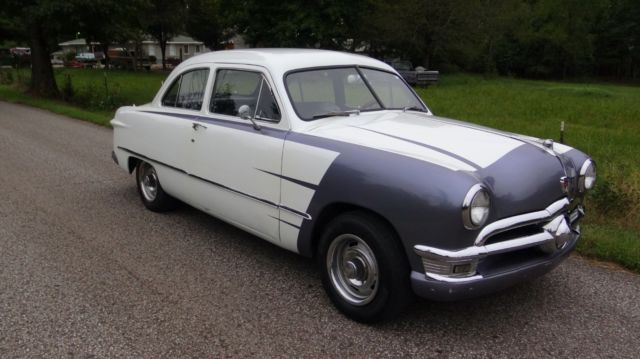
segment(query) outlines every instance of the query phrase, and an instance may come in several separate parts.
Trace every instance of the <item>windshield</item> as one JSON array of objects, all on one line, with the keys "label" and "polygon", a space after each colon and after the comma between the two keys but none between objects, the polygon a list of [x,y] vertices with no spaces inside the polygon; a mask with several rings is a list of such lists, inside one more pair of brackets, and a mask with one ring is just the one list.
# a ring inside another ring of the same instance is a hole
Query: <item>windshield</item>
[{"label": "windshield", "polygon": [[305,121],[323,117],[334,116],[344,116],[362,111],[373,111],[387,109],[409,109],[421,111],[426,111],[425,107],[408,86],[397,75],[384,71],[367,68],[343,67],[297,71],[286,76],[285,81],[286,88],[298,116]]}]

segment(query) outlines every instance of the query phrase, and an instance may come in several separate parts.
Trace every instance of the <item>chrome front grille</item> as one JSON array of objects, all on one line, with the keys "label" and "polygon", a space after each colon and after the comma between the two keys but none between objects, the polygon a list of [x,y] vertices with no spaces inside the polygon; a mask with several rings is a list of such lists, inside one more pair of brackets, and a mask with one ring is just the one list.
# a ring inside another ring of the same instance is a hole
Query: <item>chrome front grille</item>
[{"label": "chrome front grille", "polygon": [[584,216],[584,210],[579,203],[571,202],[566,197],[553,203],[543,210],[521,214],[496,221],[484,227],[478,234],[473,245],[455,250],[445,249],[418,244],[414,246],[414,251],[421,257],[426,277],[436,280],[450,282],[472,281],[482,279],[484,274],[477,272],[478,265],[488,257],[537,247],[548,253],[556,252],[566,247],[567,243],[574,243],[579,237],[579,220]]},{"label": "chrome front grille", "polygon": [[484,243],[486,245],[497,243],[510,240],[517,238],[529,236],[541,233],[544,231],[544,225],[550,221],[540,221],[542,222],[533,223],[521,226],[517,226],[495,234],[487,237]]}]

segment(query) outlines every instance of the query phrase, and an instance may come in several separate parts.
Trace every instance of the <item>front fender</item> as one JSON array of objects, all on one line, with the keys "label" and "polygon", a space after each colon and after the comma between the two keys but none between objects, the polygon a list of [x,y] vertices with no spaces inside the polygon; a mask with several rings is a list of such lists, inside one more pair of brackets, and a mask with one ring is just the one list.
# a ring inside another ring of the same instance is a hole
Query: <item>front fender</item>
[{"label": "front fender", "polygon": [[[413,268],[420,268],[421,262],[413,253],[413,246],[422,243],[449,249],[464,247],[470,245],[475,237],[476,231],[468,231],[463,228],[461,216],[461,206],[466,192],[478,181],[471,174],[461,171],[456,171],[406,156],[353,144],[297,133],[291,133],[286,140],[334,151],[338,153],[319,183],[310,201],[307,212],[314,220],[327,207],[337,202],[350,204],[371,210],[387,219],[398,233]],[[298,251],[302,254],[310,256],[313,252],[313,237],[316,221],[305,221],[301,226],[298,239]],[[309,162],[313,163],[313,158],[309,158]]]}]

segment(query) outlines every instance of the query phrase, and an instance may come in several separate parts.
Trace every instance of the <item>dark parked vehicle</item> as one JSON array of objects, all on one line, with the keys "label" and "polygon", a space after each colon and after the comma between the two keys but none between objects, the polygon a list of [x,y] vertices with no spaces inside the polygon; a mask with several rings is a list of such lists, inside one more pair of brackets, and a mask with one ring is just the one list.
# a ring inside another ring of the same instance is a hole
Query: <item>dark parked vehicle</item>
[{"label": "dark parked vehicle", "polygon": [[132,70],[136,67],[140,69],[150,70],[151,63],[156,61],[151,61],[151,57],[147,56],[140,56],[136,57],[135,51],[128,50],[124,49],[116,49],[108,51],[110,66],[119,69],[128,69]]},{"label": "dark parked vehicle", "polygon": [[425,87],[437,82],[439,79],[439,71],[431,70],[428,71],[421,67],[414,68],[410,61],[404,60],[393,59],[384,61],[396,70],[408,84],[415,86],[421,86]]}]

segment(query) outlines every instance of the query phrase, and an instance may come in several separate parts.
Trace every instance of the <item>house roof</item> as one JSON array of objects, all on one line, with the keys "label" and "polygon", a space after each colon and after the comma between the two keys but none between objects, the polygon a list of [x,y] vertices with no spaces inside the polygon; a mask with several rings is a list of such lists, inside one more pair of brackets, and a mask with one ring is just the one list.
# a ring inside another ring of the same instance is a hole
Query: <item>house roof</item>
[{"label": "house roof", "polygon": [[60,46],[86,46],[86,40],[83,38],[78,38],[80,39],[76,39],[64,42],[57,44]]},{"label": "house roof", "polygon": [[178,35],[169,40],[168,43],[173,43],[192,44],[203,44],[203,42],[199,41],[196,40],[191,37],[184,35]]},{"label": "house roof", "polygon": [[[203,45],[203,42],[195,40],[191,37],[184,35],[179,35],[172,38],[167,42],[170,44],[188,44]],[[69,46],[85,46],[88,44],[84,38],[78,38],[80,39],[75,39],[57,44],[62,47]],[[147,40],[143,41],[143,43],[158,43],[155,39],[149,36]],[[92,42],[93,45],[99,45],[99,42]]]},{"label": "house roof", "polygon": [[[79,39],[75,39],[57,44],[62,47],[63,46],[86,46],[87,44],[86,40],[83,38],[77,38]],[[91,42],[91,44],[95,45],[99,45],[101,43],[97,42]]]},{"label": "house roof", "polygon": [[[203,42],[196,40],[191,37],[184,35],[179,35],[172,38],[167,41],[168,44],[183,44],[185,45],[190,44],[199,45],[203,45]],[[146,40],[142,42],[148,44],[157,43],[156,39],[148,35],[147,40]]]}]

